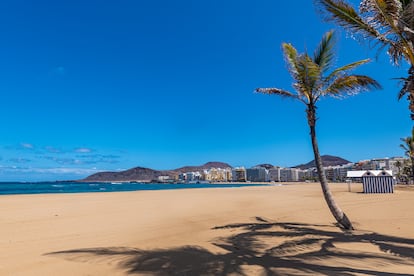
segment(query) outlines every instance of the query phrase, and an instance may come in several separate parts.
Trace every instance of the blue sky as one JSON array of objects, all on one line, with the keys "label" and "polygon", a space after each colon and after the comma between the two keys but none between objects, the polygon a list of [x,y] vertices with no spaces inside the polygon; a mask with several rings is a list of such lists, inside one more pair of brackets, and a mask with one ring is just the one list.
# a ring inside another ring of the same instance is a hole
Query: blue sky
[{"label": "blue sky", "polygon": [[[27,1],[3,1],[0,6],[0,89],[2,96],[0,103],[1,132],[0,139],[0,181],[77,179],[97,171],[126,169],[137,166],[165,169],[202,164],[209,161],[223,161],[235,166],[250,166],[263,163],[285,166],[293,166],[313,159],[303,105],[292,101],[253,93],[256,87],[291,88],[291,80],[282,56],[281,42],[290,42],[300,51],[313,51],[323,34],[336,26],[322,22],[311,1],[280,1],[268,0],[248,1],[244,0],[208,1],[179,0],[175,1]],[[392,67],[387,56],[355,41],[340,29],[337,36],[337,66],[368,57],[373,58],[373,62],[360,68],[356,73],[368,74],[380,82],[385,89],[342,100],[325,99],[319,103],[318,135],[321,153],[341,156],[351,161],[380,157],[402,156],[399,138],[409,135],[411,126],[406,100],[397,101],[398,83],[391,78],[405,76],[407,67]]]}]

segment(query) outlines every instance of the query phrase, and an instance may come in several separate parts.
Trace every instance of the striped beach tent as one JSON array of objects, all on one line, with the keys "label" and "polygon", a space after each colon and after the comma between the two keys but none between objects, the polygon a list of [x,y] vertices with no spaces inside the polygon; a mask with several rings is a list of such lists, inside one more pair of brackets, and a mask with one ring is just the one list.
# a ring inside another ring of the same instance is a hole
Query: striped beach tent
[{"label": "striped beach tent", "polygon": [[358,178],[362,179],[363,189],[363,193],[393,193],[394,191],[395,180],[392,175],[392,170],[368,170],[366,171],[347,171],[347,177],[352,178]]}]

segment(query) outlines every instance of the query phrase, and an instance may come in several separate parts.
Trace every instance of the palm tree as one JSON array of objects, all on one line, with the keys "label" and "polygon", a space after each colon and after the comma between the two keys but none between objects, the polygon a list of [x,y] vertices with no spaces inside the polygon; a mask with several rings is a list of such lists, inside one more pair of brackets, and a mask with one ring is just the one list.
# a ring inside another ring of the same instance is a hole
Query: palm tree
[{"label": "palm tree", "polygon": [[405,154],[409,159],[411,163],[411,173],[412,181],[414,181],[414,126],[412,130],[412,135],[401,139],[404,143],[405,144],[400,144],[400,146],[405,152]]},{"label": "palm tree", "polygon": [[317,170],[323,194],[331,212],[341,227],[348,229],[353,229],[352,224],[346,215],[340,208],[334,199],[328,185],[318,147],[316,135],[316,126],[317,118],[316,116],[317,102],[325,96],[330,96],[336,98],[341,98],[348,95],[353,95],[365,90],[369,90],[373,88],[380,88],[380,85],[374,80],[367,76],[361,75],[350,75],[349,71],[370,61],[368,59],[357,61],[336,69],[332,70],[334,57],[334,35],[333,31],[329,31],[323,37],[318,47],[314,53],[313,57],[309,56],[306,52],[299,55],[297,51],[291,44],[283,43],[282,46],[289,71],[294,81],[293,86],[296,92],[291,92],[283,89],[275,88],[257,88],[256,92],[267,94],[272,94],[297,100],[305,104],[308,124],[310,128],[310,134]]},{"label": "palm tree", "polygon": [[380,49],[387,48],[388,54],[395,65],[399,65],[402,59],[406,60],[410,66],[408,73],[408,77],[399,79],[403,82],[403,86],[398,95],[398,99],[401,99],[404,95],[408,95],[409,107],[411,114],[411,119],[414,120],[414,0],[362,0],[358,11],[343,0],[314,0],[321,9],[327,21],[333,21],[350,32],[353,36],[375,42],[380,45]]}]

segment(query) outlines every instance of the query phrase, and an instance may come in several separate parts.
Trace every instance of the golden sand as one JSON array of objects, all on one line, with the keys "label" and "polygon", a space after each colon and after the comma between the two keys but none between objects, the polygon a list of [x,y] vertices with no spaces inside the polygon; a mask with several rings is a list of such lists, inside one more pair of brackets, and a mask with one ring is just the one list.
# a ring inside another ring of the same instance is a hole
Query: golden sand
[{"label": "golden sand", "polygon": [[343,232],[334,225],[334,221],[323,199],[319,185],[314,183],[281,186],[151,191],[108,193],[0,196],[0,275],[193,275],[346,275],[405,275],[414,274],[414,189],[399,189],[393,194],[361,194],[359,184],[353,184],[352,192],[348,192],[348,184],[330,184],[336,199],[352,221],[357,230],[351,233]]}]

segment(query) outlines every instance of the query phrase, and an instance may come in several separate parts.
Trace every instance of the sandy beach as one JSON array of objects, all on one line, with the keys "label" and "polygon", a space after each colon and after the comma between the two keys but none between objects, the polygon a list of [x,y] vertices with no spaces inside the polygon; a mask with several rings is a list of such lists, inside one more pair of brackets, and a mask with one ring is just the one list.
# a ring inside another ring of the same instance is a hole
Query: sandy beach
[{"label": "sandy beach", "polygon": [[399,189],[393,194],[361,194],[359,184],[354,184],[350,193],[346,184],[330,184],[336,199],[358,229],[351,233],[343,232],[334,225],[334,221],[323,199],[319,184],[309,183],[280,186],[231,188],[71,194],[27,195],[0,196],[0,275],[227,275],[414,275],[414,189]]}]

